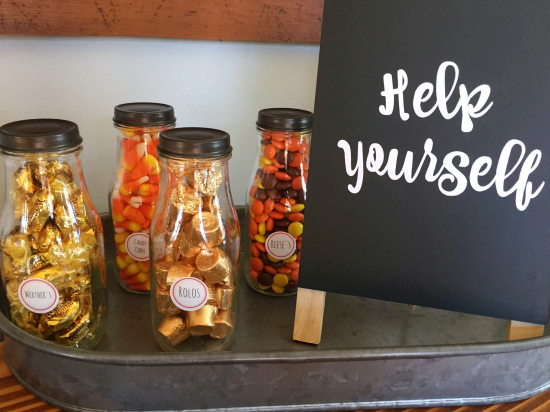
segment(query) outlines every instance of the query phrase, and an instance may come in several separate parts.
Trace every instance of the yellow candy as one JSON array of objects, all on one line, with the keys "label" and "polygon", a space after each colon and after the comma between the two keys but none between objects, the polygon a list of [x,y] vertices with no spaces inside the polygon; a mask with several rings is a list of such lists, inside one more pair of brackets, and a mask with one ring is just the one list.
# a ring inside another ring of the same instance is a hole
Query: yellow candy
[{"label": "yellow candy", "polygon": [[294,213],[300,212],[304,210],[305,206],[304,204],[296,203],[295,205],[291,206],[291,212]]},{"label": "yellow candy", "polygon": [[138,266],[139,266],[141,271],[144,272],[149,272],[149,264],[145,262],[140,262],[142,261],[138,262]]},{"label": "yellow candy", "polygon": [[265,149],[265,145],[262,144],[261,147],[261,148],[262,153]]},{"label": "yellow candy", "polygon": [[267,229],[266,231],[266,226],[265,222],[263,223],[258,224],[258,233],[263,236],[264,234],[265,236]]},{"label": "yellow candy", "polygon": [[262,162],[266,165],[270,165],[274,163],[273,162],[265,157],[263,154],[261,157],[260,155],[260,162]]},{"label": "yellow candy", "polygon": [[266,164],[260,160],[259,162],[259,166],[262,168],[266,166]]},{"label": "yellow candy", "polygon": [[136,261],[128,255],[124,257],[124,259],[128,264],[135,263]]},{"label": "yellow candy", "polygon": [[128,232],[122,232],[124,233],[119,233],[115,234],[114,238],[116,243],[118,244],[123,243],[127,240],[125,239],[131,234]]},{"label": "yellow candy", "polygon": [[278,259],[272,256],[268,253],[268,258],[270,261],[275,263],[280,261],[280,259]]},{"label": "yellow candy", "polygon": [[141,231],[142,227],[141,225],[135,222],[131,222],[128,226],[128,227],[132,232],[136,232]]},{"label": "yellow candy", "polygon": [[303,224],[300,222],[292,222],[288,227],[288,233],[295,237],[302,235],[303,231]]},{"label": "yellow candy", "polygon": [[257,180],[255,183],[258,188],[260,189],[264,189],[266,188],[262,186],[264,185],[262,185],[260,180]]},{"label": "yellow candy", "polygon": [[151,171],[150,173],[153,174],[159,174],[160,172],[160,167],[157,160],[154,156],[150,154],[147,154],[142,158],[141,162],[146,165],[150,167]]},{"label": "yellow candy", "polygon": [[262,285],[259,283],[258,282],[258,287],[262,290],[266,290],[270,288],[272,286],[266,286]]},{"label": "yellow candy", "polygon": [[291,263],[295,261],[296,261],[297,257],[297,254],[293,254],[293,255],[286,259],[283,259],[283,262],[287,263]]},{"label": "yellow candy", "polygon": [[128,267],[128,263],[122,258],[119,256],[116,257],[116,262],[118,267],[123,270],[124,269]]},{"label": "yellow candy", "polygon": [[284,292],[284,288],[279,287],[274,284],[272,285],[271,286],[272,290],[277,293],[282,294]]},{"label": "yellow candy", "polygon": [[118,250],[122,253],[127,253],[125,245],[125,243],[121,243],[118,247]]},{"label": "yellow candy", "polygon": [[135,136],[135,132],[133,130],[129,129],[124,129],[123,128],[122,133],[125,137],[131,137]]},{"label": "yellow candy", "polygon": [[133,263],[129,265],[127,269],[127,272],[132,275],[139,273],[140,271],[139,265],[137,263]]},{"label": "yellow candy", "polygon": [[[289,281],[287,275],[279,273],[280,274],[275,275],[273,279],[273,284],[281,288],[283,288],[287,285]],[[277,292],[280,293],[282,292]]]},{"label": "yellow candy", "polygon": [[255,240],[261,243],[265,243],[266,241],[266,240],[265,236],[264,236],[257,234],[253,237],[255,237]]}]

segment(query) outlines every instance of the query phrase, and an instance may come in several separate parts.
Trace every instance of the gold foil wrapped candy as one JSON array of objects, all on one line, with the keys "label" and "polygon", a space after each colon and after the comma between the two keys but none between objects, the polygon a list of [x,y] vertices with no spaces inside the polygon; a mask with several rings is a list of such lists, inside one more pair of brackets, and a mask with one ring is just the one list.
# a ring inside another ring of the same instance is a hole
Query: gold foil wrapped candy
[{"label": "gold foil wrapped candy", "polygon": [[48,251],[52,244],[58,241],[61,241],[61,233],[55,224],[51,223],[46,223],[45,227],[39,232],[31,234],[31,244],[33,251],[40,253],[44,253]]},{"label": "gold foil wrapped candy", "polygon": [[212,248],[210,249],[203,250],[196,256],[196,266],[205,280],[209,283],[218,283],[222,282],[226,283],[231,281],[233,269],[231,260],[220,248]]},{"label": "gold foil wrapped candy", "polygon": [[230,310],[220,310],[217,315],[215,321],[215,325],[210,335],[212,337],[218,339],[222,339],[226,337],[232,331],[234,324],[233,315]]},{"label": "gold foil wrapped candy", "polygon": [[234,287],[226,287],[218,286],[215,291],[217,300],[218,308],[223,310],[227,310],[231,308],[233,300],[235,289]]},{"label": "gold foil wrapped candy", "polygon": [[170,208],[175,211],[178,216],[181,214],[186,215],[190,218],[201,210],[202,206],[202,199],[192,188],[181,184],[180,184],[172,190],[170,197]]},{"label": "gold foil wrapped candy", "polygon": [[74,173],[71,167],[65,163],[63,163],[56,161],[52,161],[48,163],[47,167],[50,172],[51,176],[51,181],[55,180],[66,183],[72,183],[74,180]]},{"label": "gold foil wrapped candy", "polygon": [[209,212],[215,215],[217,215],[221,213],[221,208],[219,200],[220,199],[216,196],[203,196],[202,201],[203,199],[203,206],[202,210],[206,212]]},{"label": "gold foil wrapped candy", "polygon": [[190,186],[195,187],[201,193],[208,196],[215,196],[220,185],[222,181],[222,172],[214,169],[204,169],[202,170],[197,170],[192,174],[188,176],[187,181]]},{"label": "gold foil wrapped candy", "polygon": [[185,277],[192,277],[195,270],[195,268],[184,264],[178,263],[174,263],[167,273],[166,282],[166,286],[170,287],[178,280]]},{"label": "gold foil wrapped candy", "polygon": [[211,248],[222,243],[223,239],[220,229],[219,221],[217,216],[209,212],[204,212],[195,214],[185,229],[185,235],[191,245],[202,248]]},{"label": "gold foil wrapped candy", "polygon": [[170,292],[157,289],[155,297],[156,299],[156,308],[159,313],[166,315],[175,315],[181,313],[181,309],[176,306],[171,299]]},{"label": "gold foil wrapped candy", "polygon": [[29,234],[41,231],[49,218],[53,211],[54,198],[50,193],[42,190],[40,190],[27,200],[26,203],[21,221],[21,227],[23,232]]},{"label": "gold foil wrapped candy", "polygon": [[168,271],[173,264],[173,262],[159,262],[154,264],[154,269],[155,277],[157,284],[160,288],[165,290],[168,289],[166,282]]},{"label": "gold foil wrapped candy", "polygon": [[0,243],[0,247],[4,253],[12,258],[14,262],[20,262],[20,264],[25,265],[28,260],[31,256],[31,242],[28,235],[22,234],[13,234],[8,236]]},{"label": "gold foil wrapped candy", "polygon": [[63,331],[56,334],[55,338],[56,342],[67,345],[74,344],[80,341],[86,337],[90,332],[90,328],[91,320],[90,313],[86,313],[78,318],[72,325],[71,327]]},{"label": "gold foil wrapped candy", "polygon": [[16,171],[13,177],[12,185],[15,190],[21,193],[32,194],[41,189],[41,183],[35,176],[34,172],[38,167],[38,165],[31,163],[27,163]]},{"label": "gold foil wrapped candy", "polygon": [[199,253],[202,249],[197,245],[192,243],[188,237],[185,230],[179,233],[177,244],[177,251],[181,258],[195,258]]},{"label": "gold foil wrapped candy", "polygon": [[195,311],[187,312],[187,323],[188,329],[192,336],[196,336],[209,335],[213,331],[215,324],[216,316],[218,312],[217,306],[212,305],[208,304]]},{"label": "gold foil wrapped candy", "polygon": [[182,342],[189,337],[190,334],[186,327],[184,320],[178,316],[166,316],[158,327],[157,330],[174,346],[178,345]]},{"label": "gold foil wrapped candy", "polygon": [[45,335],[49,335],[62,330],[70,326],[79,313],[80,305],[78,301],[73,301],[69,300],[64,303],[59,305],[53,310],[41,316],[39,321],[38,330]]}]

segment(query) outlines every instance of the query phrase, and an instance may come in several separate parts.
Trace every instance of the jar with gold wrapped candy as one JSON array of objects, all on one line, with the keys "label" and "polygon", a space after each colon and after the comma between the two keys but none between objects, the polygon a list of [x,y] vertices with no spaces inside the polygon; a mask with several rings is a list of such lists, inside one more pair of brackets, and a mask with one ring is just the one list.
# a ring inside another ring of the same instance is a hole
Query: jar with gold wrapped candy
[{"label": "jar with gold wrapped candy", "polygon": [[259,140],[255,167],[246,201],[250,258],[246,272],[247,282],[252,288],[261,293],[276,296],[292,295],[297,293],[300,264],[300,254],[306,209],[306,188],[309,166],[309,153],[313,116],[312,112],[296,109],[274,108],[261,110],[258,114],[257,127]]},{"label": "jar with gold wrapped candy", "polygon": [[230,136],[221,130],[198,128],[177,128],[161,132],[158,150],[162,165],[162,174],[159,199],[153,220],[151,232],[151,278],[153,326],[158,343],[165,351],[212,351],[225,349],[233,339],[237,319],[240,240],[239,224],[230,191],[228,172],[228,162],[231,155]]},{"label": "jar with gold wrapped candy", "polygon": [[149,265],[149,237],[151,221],[157,201],[161,176],[161,170],[157,152],[160,132],[174,127],[176,120],[172,106],[156,103],[127,103],[115,106],[113,122],[117,132],[118,145],[117,150],[117,162],[109,201],[114,230],[116,253],[115,275],[123,289],[138,293],[150,294]]},{"label": "jar with gold wrapped candy", "polygon": [[101,340],[107,315],[106,275],[102,228],[98,213],[91,202],[83,178],[79,157],[82,140],[77,125],[69,121],[50,119],[34,119],[10,123],[0,127],[0,149],[6,165],[6,199],[0,223],[0,263],[2,284],[9,306],[7,315],[14,324],[35,337],[67,346],[90,349]]}]

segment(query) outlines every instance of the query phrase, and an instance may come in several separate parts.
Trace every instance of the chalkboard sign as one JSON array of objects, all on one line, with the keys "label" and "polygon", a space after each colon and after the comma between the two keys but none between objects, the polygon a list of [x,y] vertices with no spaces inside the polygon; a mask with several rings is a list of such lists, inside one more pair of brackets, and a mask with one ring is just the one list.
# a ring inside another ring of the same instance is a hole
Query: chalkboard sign
[{"label": "chalkboard sign", "polygon": [[538,0],[325,0],[309,180],[305,216],[300,278],[301,287],[541,324],[547,323],[550,295],[550,2]]}]

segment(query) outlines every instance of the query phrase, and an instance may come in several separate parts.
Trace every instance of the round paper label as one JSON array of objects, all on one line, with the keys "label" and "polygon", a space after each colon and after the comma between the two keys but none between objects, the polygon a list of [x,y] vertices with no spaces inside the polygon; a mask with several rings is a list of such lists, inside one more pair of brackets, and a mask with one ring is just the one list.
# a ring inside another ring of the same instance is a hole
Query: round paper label
[{"label": "round paper label", "polygon": [[170,288],[170,294],[172,302],[179,308],[185,311],[195,311],[203,307],[207,302],[209,295],[208,289],[205,283],[196,278],[190,277],[185,277],[176,281]]},{"label": "round paper label", "polygon": [[267,239],[265,245],[267,252],[273,257],[279,259],[286,259],[292,256],[296,249],[296,242],[294,237],[288,233],[284,232],[273,232]]},{"label": "round paper label", "polygon": [[34,313],[43,314],[49,312],[55,308],[59,301],[59,294],[56,288],[48,281],[41,279],[27,279],[20,284],[18,291],[19,298],[24,307]]},{"label": "round paper label", "polygon": [[149,236],[145,234],[141,233],[133,233],[127,237],[125,244],[126,250],[130,257],[137,261],[149,261]]}]

